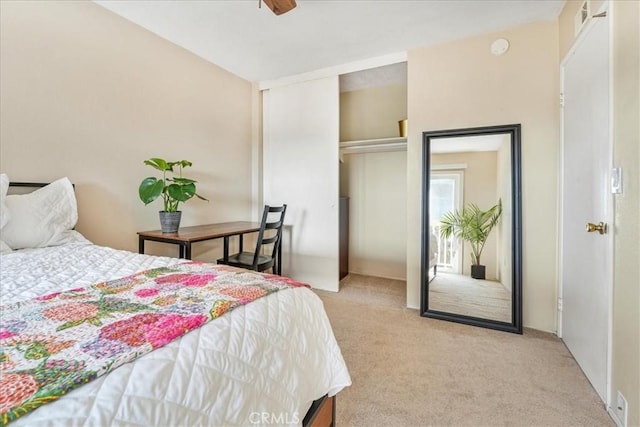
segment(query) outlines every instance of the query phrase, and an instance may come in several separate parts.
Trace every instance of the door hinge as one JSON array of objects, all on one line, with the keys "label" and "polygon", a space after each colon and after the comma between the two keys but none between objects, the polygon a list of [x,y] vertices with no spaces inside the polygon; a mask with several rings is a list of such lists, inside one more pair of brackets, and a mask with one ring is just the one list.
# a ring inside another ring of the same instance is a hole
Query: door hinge
[{"label": "door hinge", "polygon": [[562,298],[558,298],[557,305],[558,311],[561,312],[562,312],[563,309]]},{"label": "door hinge", "polygon": [[564,94],[562,93],[561,92],[559,98],[560,108],[564,108]]}]

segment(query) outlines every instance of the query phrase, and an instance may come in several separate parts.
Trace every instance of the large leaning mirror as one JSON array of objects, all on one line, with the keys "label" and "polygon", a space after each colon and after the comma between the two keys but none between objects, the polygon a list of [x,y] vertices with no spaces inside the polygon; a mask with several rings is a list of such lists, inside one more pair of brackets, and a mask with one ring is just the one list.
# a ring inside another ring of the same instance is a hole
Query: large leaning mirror
[{"label": "large leaning mirror", "polygon": [[423,191],[421,316],[435,318],[522,334],[521,204],[520,161],[520,124],[423,132]]}]

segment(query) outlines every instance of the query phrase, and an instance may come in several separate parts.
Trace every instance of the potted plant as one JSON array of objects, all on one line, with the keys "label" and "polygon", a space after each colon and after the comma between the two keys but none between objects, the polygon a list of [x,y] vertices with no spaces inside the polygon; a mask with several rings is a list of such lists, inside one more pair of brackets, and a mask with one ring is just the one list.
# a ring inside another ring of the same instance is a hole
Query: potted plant
[{"label": "potted plant", "polygon": [[470,203],[464,206],[461,211],[451,211],[444,214],[440,221],[440,233],[442,238],[448,238],[453,235],[455,237],[469,242],[471,249],[471,277],[478,279],[485,279],[485,266],[480,264],[480,257],[487,239],[491,231],[498,224],[502,211],[502,204],[500,199],[498,203],[486,211],[482,211],[476,204]]},{"label": "potted plant", "polygon": [[[196,181],[182,176],[182,169],[186,167],[192,166],[192,162],[185,160],[175,161],[169,162],[160,158],[152,158],[144,161],[145,164],[154,168],[162,172],[162,178],[150,177],[144,178],[139,187],[139,197],[146,206],[162,195],[163,203],[163,210],[159,211],[161,227],[163,233],[174,233],[178,231],[182,212],[178,210],[179,203],[185,202],[195,196],[202,200],[208,201],[196,193]],[[167,176],[168,173],[173,174],[173,176]]]}]

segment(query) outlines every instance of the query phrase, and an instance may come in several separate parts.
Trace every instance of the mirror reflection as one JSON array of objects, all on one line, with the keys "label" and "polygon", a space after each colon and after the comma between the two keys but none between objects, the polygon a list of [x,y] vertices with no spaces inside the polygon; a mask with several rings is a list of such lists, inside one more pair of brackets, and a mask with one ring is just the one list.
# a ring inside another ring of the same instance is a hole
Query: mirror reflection
[{"label": "mirror reflection", "polygon": [[515,246],[519,246],[519,236],[515,236],[516,225],[514,207],[520,206],[514,198],[514,182],[519,183],[519,170],[515,171],[514,147],[519,147],[519,125],[512,126],[469,129],[425,133],[425,168],[423,242],[423,315],[521,333],[519,258]]}]

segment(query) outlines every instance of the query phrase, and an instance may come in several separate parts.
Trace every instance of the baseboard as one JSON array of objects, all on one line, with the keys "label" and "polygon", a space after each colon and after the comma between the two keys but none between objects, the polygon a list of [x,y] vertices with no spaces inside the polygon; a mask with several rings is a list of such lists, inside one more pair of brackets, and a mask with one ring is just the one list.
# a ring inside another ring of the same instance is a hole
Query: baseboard
[{"label": "baseboard", "polygon": [[355,274],[363,276],[367,276],[372,277],[386,279],[407,282],[406,277],[392,277],[383,275],[353,271],[348,271],[348,274]]},{"label": "baseboard", "polygon": [[619,418],[612,407],[608,407],[607,410],[607,412],[614,422],[615,423],[617,427],[626,427],[622,421]]}]

